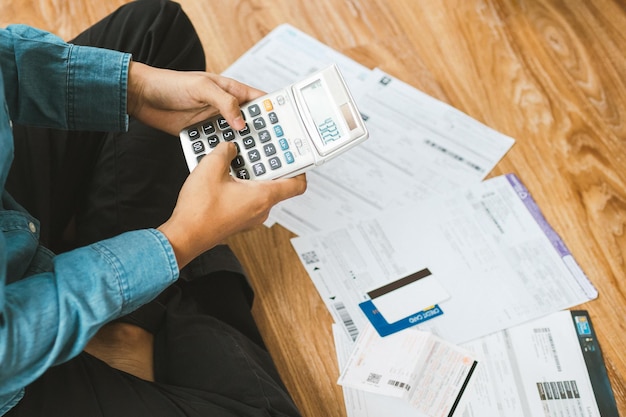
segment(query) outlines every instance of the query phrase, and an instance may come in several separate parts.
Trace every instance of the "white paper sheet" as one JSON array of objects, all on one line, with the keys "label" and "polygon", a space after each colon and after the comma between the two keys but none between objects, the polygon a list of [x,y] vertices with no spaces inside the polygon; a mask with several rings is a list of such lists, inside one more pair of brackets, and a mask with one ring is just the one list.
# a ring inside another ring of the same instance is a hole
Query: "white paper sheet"
[{"label": "white paper sheet", "polygon": [[[466,343],[461,346],[475,353],[480,363],[472,377],[472,381],[454,415],[458,417],[561,417],[599,417],[600,414],[570,311],[560,311],[533,321]],[[344,398],[348,417],[415,417],[415,411],[402,399],[379,395],[343,386]],[[354,345],[339,326],[334,325],[333,330],[340,369],[345,367]],[[541,395],[545,387],[560,386],[565,389],[565,398],[548,398]]]},{"label": "white paper sheet", "polygon": [[428,268],[451,297],[440,304],[444,314],[418,325],[454,343],[461,343],[597,298],[597,293],[554,230],[547,224],[528,192],[515,176],[509,175],[491,179],[411,207],[389,211],[370,219],[352,223],[342,228],[292,239],[292,243],[317,289],[336,321],[343,324],[347,332],[354,338],[366,320],[357,305],[367,299],[365,292],[371,287],[391,282],[411,272]]},{"label": "white paper sheet", "polygon": [[[485,366],[477,372],[477,382],[468,396],[468,404],[462,417],[494,417],[498,416],[525,417],[535,416],[556,417],[562,416],[575,417],[599,417],[600,415],[570,311],[561,311],[535,321],[506,330],[463,345],[484,359]],[[565,392],[565,397],[561,393],[542,396],[542,392],[553,390]]]},{"label": "white paper sheet", "polygon": [[272,210],[268,225],[277,222],[299,235],[341,226],[348,221],[376,214],[389,207],[413,204],[428,197],[446,192],[453,188],[482,180],[511,147],[514,140],[483,125],[450,106],[424,94],[412,87],[379,70],[370,70],[289,25],[281,25],[269,34],[225,71],[225,75],[267,91],[276,90],[332,62],[338,65],[370,130],[370,138],[362,144],[322,166],[307,173],[308,187],[306,194],[281,203]]},{"label": "white paper sheet", "polygon": [[428,332],[424,332],[413,328],[382,338],[376,332],[373,327],[367,326],[356,342],[339,378],[338,383],[343,386],[401,399],[411,405],[416,415],[431,417],[446,417],[455,410],[470,382],[477,364],[473,353],[443,340]]}]

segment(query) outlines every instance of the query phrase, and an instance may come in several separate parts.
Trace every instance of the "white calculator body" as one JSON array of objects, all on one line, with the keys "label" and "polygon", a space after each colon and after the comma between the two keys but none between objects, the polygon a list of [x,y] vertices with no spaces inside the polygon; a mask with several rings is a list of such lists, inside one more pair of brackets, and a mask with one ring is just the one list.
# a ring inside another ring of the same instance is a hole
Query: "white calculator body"
[{"label": "white calculator body", "polygon": [[324,162],[367,139],[368,132],[352,97],[337,67],[332,65],[286,88],[263,96],[240,106],[247,126],[239,131],[232,129],[221,115],[183,129],[180,133],[180,139],[188,167],[192,171],[202,158],[221,142],[232,141],[238,146],[238,154],[231,164],[231,174],[242,179],[268,179],[292,177]]}]

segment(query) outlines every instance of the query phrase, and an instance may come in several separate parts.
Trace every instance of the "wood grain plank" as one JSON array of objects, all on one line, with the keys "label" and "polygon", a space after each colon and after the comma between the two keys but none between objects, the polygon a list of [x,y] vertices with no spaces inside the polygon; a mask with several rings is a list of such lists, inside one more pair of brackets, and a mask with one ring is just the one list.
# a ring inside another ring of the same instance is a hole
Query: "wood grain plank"
[{"label": "wood grain plank", "polygon": [[[621,415],[626,415],[626,324],[626,53],[626,4],[618,0],[537,0],[318,0],[314,2],[302,0],[179,0],[195,25],[207,53],[207,66],[210,71],[221,72],[277,25],[288,22],[368,67],[378,67],[517,140],[516,144],[491,175],[515,172],[528,187],[548,220],[562,237],[599,292],[601,297],[582,306],[589,310],[601,344]],[[338,372],[330,326],[332,320],[288,242],[293,234],[279,226],[268,229],[260,227],[229,238],[229,242],[248,270],[257,293],[254,312],[269,349],[292,394],[306,417],[345,415],[341,390],[335,383]],[[38,0],[0,1],[0,24],[26,23],[46,29],[69,39],[128,0],[88,1]]]}]

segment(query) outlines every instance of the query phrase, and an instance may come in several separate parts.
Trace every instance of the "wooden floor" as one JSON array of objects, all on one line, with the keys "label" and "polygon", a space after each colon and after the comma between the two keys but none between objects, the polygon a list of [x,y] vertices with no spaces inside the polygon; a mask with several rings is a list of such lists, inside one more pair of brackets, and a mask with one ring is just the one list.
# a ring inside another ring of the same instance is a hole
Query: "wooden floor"
[{"label": "wooden floor", "polygon": [[[600,294],[598,299],[582,306],[590,311],[604,354],[606,363],[621,414],[626,414],[626,2],[615,0],[438,0],[180,0],[196,27],[208,53],[208,70],[219,73],[278,24],[288,22],[368,67],[378,67],[517,140],[516,144],[492,174],[514,172],[524,181],[552,226],[558,231]],[[286,384],[306,417],[345,416],[341,391],[335,383],[338,373],[330,327],[331,318],[288,242],[292,235],[282,227],[259,228],[231,238],[230,242],[250,272],[257,292],[255,315]],[[122,0],[0,0],[0,24],[25,23],[51,30],[67,40],[126,1]]]}]

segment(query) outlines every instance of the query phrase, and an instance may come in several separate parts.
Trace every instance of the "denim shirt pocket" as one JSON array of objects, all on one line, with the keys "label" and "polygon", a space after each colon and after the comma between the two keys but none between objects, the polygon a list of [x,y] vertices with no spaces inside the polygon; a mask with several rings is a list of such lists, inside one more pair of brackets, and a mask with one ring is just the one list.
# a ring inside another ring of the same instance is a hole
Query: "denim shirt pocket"
[{"label": "denim shirt pocket", "polygon": [[28,214],[17,211],[0,211],[0,232],[4,235],[7,253],[6,259],[8,260],[7,271],[7,285],[24,277],[34,267],[41,270],[42,266],[32,265],[39,246],[39,222]]}]

